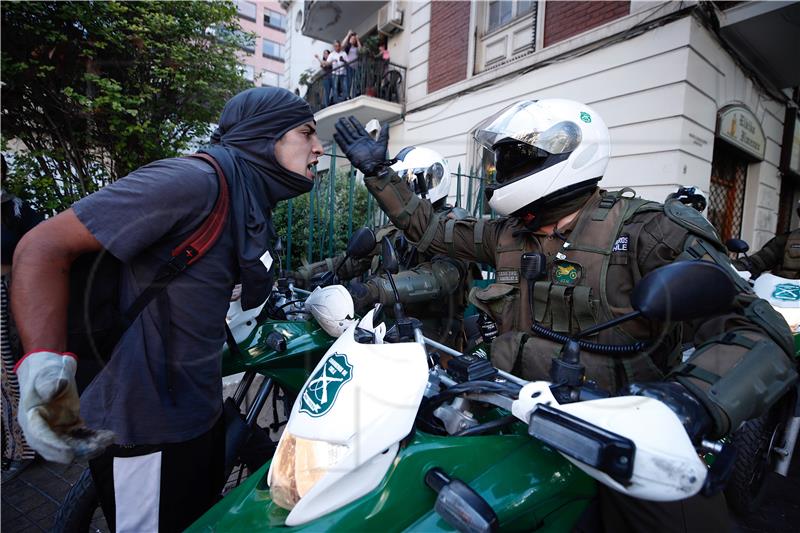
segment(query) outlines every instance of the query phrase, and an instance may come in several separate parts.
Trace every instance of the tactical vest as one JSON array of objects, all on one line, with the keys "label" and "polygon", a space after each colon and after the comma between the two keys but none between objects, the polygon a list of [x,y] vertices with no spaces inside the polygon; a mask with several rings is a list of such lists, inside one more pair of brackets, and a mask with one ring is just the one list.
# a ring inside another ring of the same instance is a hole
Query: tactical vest
[{"label": "tactical vest", "polygon": [[[531,316],[529,301],[533,302],[533,320],[559,333],[572,334],[632,311],[628,297],[616,298],[617,306],[608,300],[610,290],[627,296],[641,277],[636,259],[636,245],[640,232],[649,218],[623,226],[635,213],[652,212],[654,216],[664,211],[661,204],[624,195],[630,188],[617,192],[607,192],[593,196],[579,214],[573,230],[565,242],[553,237],[537,237],[525,231],[520,222],[514,222],[499,237],[496,253],[496,283],[472,294],[474,303],[495,318],[500,332],[519,331],[530,332]],[[680,325],[654,329],[649,321],[637,319],[589,336],[587,340],[609,345],[621,345],[640,340],[650,341],[647,349],[636,353],[605,355],[582,351],[582,362],[587,366],[587,377],[596,381],[604,388],[615,390],[626,382],[660,379],[675,359],[680,342]],[[495,362],[528,379],[547,379],[552,357],[557,356],[562,345],[529,332],[524,347],[514,361]],[[544,252],[547,257],[547,275],[533,285],[533,294],[529,296],[528,283],[521,275],[521,257],[524,252]],[[613,273],[614,287],[608,284],[609,273]]]},{"label": "tactical vest", "polygon": [[774,274],[778,276],[790,279],[796,279],[800,278],[800,229],[795,229],[788,235],[780,268]]}]

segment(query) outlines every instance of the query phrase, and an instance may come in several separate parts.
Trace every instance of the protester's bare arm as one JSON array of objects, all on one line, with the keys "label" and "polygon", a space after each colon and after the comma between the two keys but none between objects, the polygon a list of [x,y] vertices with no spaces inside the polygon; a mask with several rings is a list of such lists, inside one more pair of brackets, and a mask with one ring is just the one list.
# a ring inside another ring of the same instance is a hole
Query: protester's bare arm
[{"label": "protester's bare arm", "polygon": [[66,339],[67,305],[69,297],[69,270],[72,263],[80,254],[101,250],[102,246],[77,217],[71,208],[36,226],[22,238],[16,249],[13,260],[13,282],[11,286],[11,305],[24,351],[41,350],[60,352],[66,350]]}]

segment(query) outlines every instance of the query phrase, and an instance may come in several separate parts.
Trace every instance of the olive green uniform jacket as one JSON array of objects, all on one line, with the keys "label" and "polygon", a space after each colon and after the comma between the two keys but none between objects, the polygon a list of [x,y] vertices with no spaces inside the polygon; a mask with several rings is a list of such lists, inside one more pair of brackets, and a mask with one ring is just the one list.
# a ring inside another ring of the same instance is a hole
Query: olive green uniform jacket
[{"label": "olive green uniform jacket", "polygon": [[[376,234],[377,245],[369,256],[359,259],[346,258],[341,255],[303,266],[293,273],[299,287],[307,287],[314,274],[331,271],[342,265],[339,274],[342,280],[353,279],[368,271],[377,272],[381,238],[388,237],[397,250],[401,263],[412,266],[393,276],[401,302],[405,304],[408,315],[422,320],[425,335],[444,344],[460,349],[464,344],[463,319],[464,311],[468,303],[467,296],[474,278],[480,275],[477,265],[442,255],[430,254],[426,250],[400,243],[405,239],[402,231],[390,224],[377,229]],[[378,303],[389,305],[394,303],[393,291],[386,276],[371,276],[364,284],[368,292],[355,302],[357,312],[362,312],[368,307]],[[439,212],[446,217],[451,209],[444,209]]]},{"label": "olive green uniform jacket", "polygon": [[[564,239],[527,230],[517,218],[449,220],[436,214],[428,201],[418,199],[390,168],[365,179],[365,184],[392,221],[413,242],[422,242],[433,252],[492,265],[497,271],[497,283],[472,297],[493,315],[502,334],[492,345],[492,360],[497,367],[517,373],[527,379],[547,379],[551,360],[562,346],[530,332],[532,320],[528,287],[519,270],[522,252],[543,252],[547,257],[548,275],[535,284],[531,297],[538,324],[569,334],[631,311],[630,295],[634,286],[646,273],[675,260],[712,259],[729,269],[740,290],[733,311],[687,324],[659,323],[637,318],[588,339],[604,344],[644,342],[646,348],[635,353],[606,355],[584,351],[581,358],[587,369],[587,377],[611,392],[628,383],[672,378],[687,387],[704,403],[714,419],[716,436],[726,435],[747,419],[758,416],[782,396],[797,379],[791,334],[784,320],[765,302],[757,298],[734,272],[714,230],[700,214],[677,201],[666,205],[596,192],[569,226],[559,229]],[[681,362],[681,339],[687,334],[696,348],[689,361]]]},{"label": "olive green uniform jacket", "polygon": [[770,271],[775,275],[789,279],[800,279],[800,228],[792,231],[779,235],[768,241],[764,247],[756,253],[749,256],[740,258],[733,262],[737,269],[749,271],[755,277],[766,271]]}]

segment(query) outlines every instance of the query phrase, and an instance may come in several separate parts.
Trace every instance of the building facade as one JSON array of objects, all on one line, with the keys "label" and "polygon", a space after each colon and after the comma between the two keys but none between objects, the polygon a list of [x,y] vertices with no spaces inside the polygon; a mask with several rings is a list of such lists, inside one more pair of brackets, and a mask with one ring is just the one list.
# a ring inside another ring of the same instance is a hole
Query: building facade
[{"label": "building facade", "polygon": [[[800,15],[800,2],[555,2],[513,0],[509,1],[435,2],[306,2],[304,33],[317,38],[338,35],[348,24],[364,36],[379,29],[388,41],[392,62],[404,66],[404,99],[395,110],[364,95],[317,112],[320,133],[330,135],[335,118],[353,113],[364,122],[373,117],[390,121],[390,153],[412,144],[429,146],[449,158],[450,164],[479,172],[489,163],[471,140],[473,128],[483,119],[517,100],[557,97],[575,99],[595,107],[609,126],[612,142],[612,158],[602,184],[608,188],[630,187],[646,198],[662,200],[680,185],[697,185],[710,200],[706,215],[725,238],[742,237],[756,250],[777,232],[799,226],[794,207],[800,197],[800,128],[796,125],[800,63],[792,50],[800,49],[800,39],[793,27]],[[328,16],[336,3],[338,18]]]},{"label": "building facade", "polygon": [[236,6],[242,31],[253,34],[255,38],[250,41],[250,45],[241,50],[239,57],[242,66],[243,76],[257,86],[263,86],[288,87],[285,77],[287,58],[286,48],[288,27],[289,23],[286,11],[278,1],[258,1],[236,0]]}]

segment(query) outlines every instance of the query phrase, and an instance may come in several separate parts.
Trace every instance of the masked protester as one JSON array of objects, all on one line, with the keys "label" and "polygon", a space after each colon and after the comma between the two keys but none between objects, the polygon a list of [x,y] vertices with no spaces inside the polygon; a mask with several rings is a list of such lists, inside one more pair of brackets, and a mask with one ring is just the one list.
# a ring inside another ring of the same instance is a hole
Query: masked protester
[{"label": "masked protester", "polygon": [[28,353],[17,367],[21,388],[21,423],[32,446],[47,459],[68,463],[73,457],[96,455],[106,442],[87,442],[75,428],[111,431],[116,435],[113,446],[89,463],[104,513],[112,530],[141,531],[177,531],[185,529],[217,500],[223,483],[224,443],[220,358],[225,339],[225,316],[234,283],[241,283],[243,308],[255,307],[265,300],[273,284],[267,256],[275,236],[270,212],[277,203],[312,189],[311,167],[322,153],[311,110],[305,101],[283,89],[255,88],[236,95],[224,107],[210,146],[204,149],[223,169],[229,193],[229,214],[220,237],[204,256],[169,284],[131,323],[114,349],[110,361],[83,393],[79,407],[74,378],[77,358],[64,352],[69,268],[77,255],[105,249],[122,262],[120,304],[125,309],[150,282],[173,250],[205,220],[215,204],[221,186],[212,164],[195,158],[175,158],[153,162],[74,204],[71,208],[38,226],[20,241],[15,255],[12,306],[21,326],[20,337]]},{"label": "masked protester", "polygon": [[[757,252],[746,257],[741,257],[733,263],[737,270],[749,271],[754,279],[764,272],[771,272],[777,276],[789,279],[800,279],[800,227],[790,231],[777,236],[770,240]],[[795,209],[800,217],[800,201]]]},{"label": "masked protester", "polygon": [[[496,173],[493,184],[486,188],[490,206],[502,217],[494,220],[436,221],[430,203],[416,200],[412,192],[384,159],[387,135],[373,142],[353,118],[338,121],[336,139],[350,160],[366,174],[365,184],[394,223],[414,242],[433,230],[430,250],[463,259],[487,262],[495,267],[497,283],[475,294],[477,303],[493,317],[501,334],[491,345],[493,365],[528,379],[548,379],[551,360],[562,347],[553,334],[572,334],[631,311],[631,290],[643,275],[675,260],[709,260],[731,269],[724,249],[711,226],[696,210],[678,201],[664,205],[634,197],[631,191],[609,192],[598,188],[610,156],[610,137],[602,118],[592,109],[577,102],[557,99],[517,102],[478,125],[475,139],[494,154]],[[790,358],[793,348],[789,328],[767,303],[756,298],[739,277],[730,274],[741,290],[732,312],[684,324],[635,319],[587,338],[596,345],[581,351],[587,377],[608,391],[656,397],[679,414],[692,441],[725,436],[746,420],[760,415],[795,383],[798,375]],[[600,493],[603,524],[608,531],[726,530],[727,514],[722,496],[667,503],[636,500],[602,487]],[[687,328],[697,349],[686,363],[681,362],[682,328]]]},{"label": "masked protester", "polygon": [[[423,239],[414,245],[410,244],[401,231],[391,224],[376,229],[376,239],[378,243],[385,237],[392,241],[401,262],[401,272],[393,276],[401,302],[405,304],[408,314],[423,321],[423,330],[427,336],[450,346],[459,347],[463,345],[463,315],[472,279],[481,275],[476,265],[440,254],[429,253],[429,239]],[[431,202],[437,219],[457,220],[469,217],[466,210],[447,205],[446,201],[450,188],[451,176],[447,160],[433,150],[423,147],[409,146],[399,151],[391,168],[413,189],[417,197]],[[349,287],[357,312],[362,313],[376,303],[393,304],[395,299],[391,286],[385,276],[372,276],[363,282],[358,279],[363,273],[378,271],[378,259],[380,248],[380,243],[371,255],[361,259],[345,259],[344,254],[303,266],[291,274],[300,288],[313,286],[314,276],[329,271],[337,271],[340,280],[351,280]]]}]

